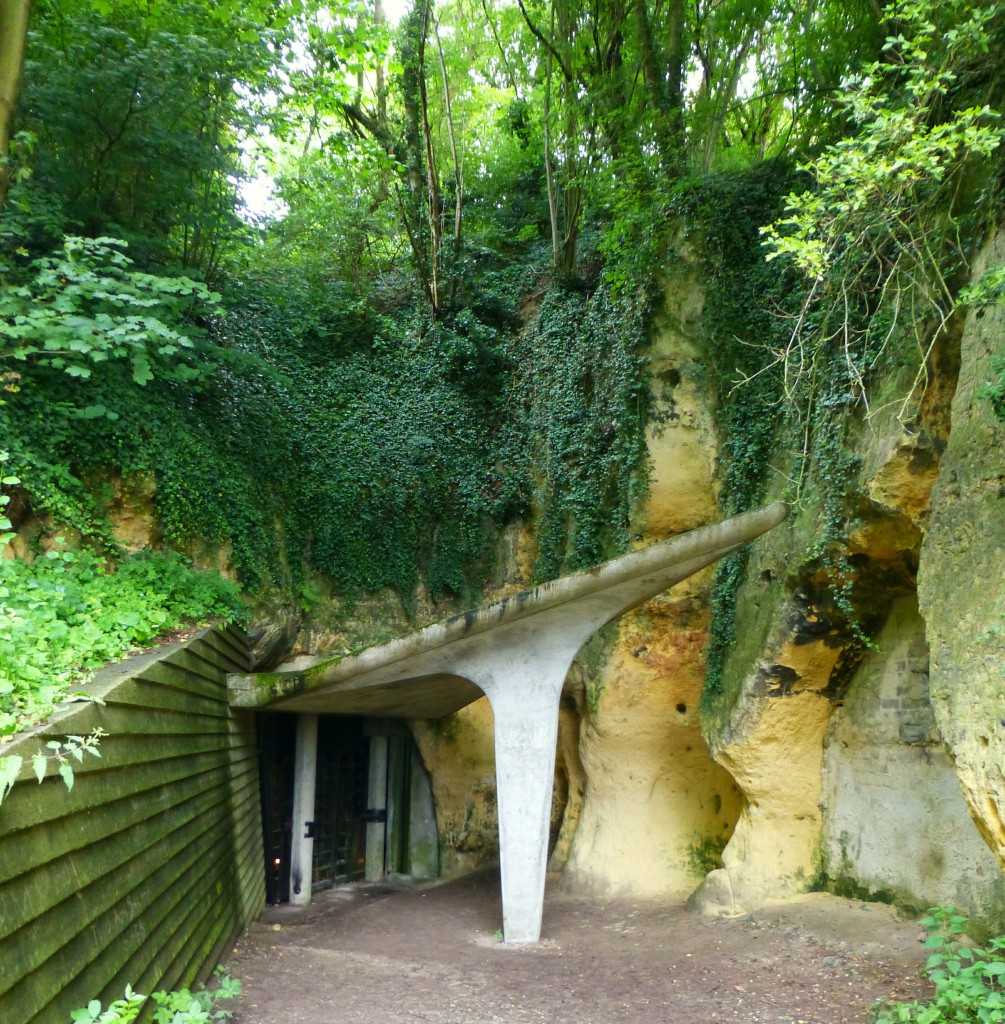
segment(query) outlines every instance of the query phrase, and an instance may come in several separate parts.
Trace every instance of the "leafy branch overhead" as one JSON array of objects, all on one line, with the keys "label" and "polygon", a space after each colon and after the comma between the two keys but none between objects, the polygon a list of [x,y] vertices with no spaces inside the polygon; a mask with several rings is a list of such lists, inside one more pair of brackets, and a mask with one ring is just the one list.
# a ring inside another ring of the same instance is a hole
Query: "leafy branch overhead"
[{"label": "leafy branch overhead", "polygon": [[913,346],[916,377],[900,403],[905,412],[926,380],[928,356],[960,302],[980,303],[979,289],[960,297],[960,285],[975,238],[972,186],[980,166],[997,153],[1005,133],[999,113],[986,103],[970,102],[977,93],[969,80],[975,54],[989,54],[992,27],[999,13],[996,5],[975,7],[963,0],[937,4],[927,0],[898,0],[887,9],[888,21],[900,30],[886,41],[883,58],[868,64],[841,92],[854,131],[802,167],[813,179],[813,188],[788,196],[785,216],[763,229],[768,260],[786,259],[809,279],[806,297],[793,319],[788,342],[774,353],[790,397],[811,391],[810,380],[834,361],[850,395],[869,403],[868,373],[889,351]]}]

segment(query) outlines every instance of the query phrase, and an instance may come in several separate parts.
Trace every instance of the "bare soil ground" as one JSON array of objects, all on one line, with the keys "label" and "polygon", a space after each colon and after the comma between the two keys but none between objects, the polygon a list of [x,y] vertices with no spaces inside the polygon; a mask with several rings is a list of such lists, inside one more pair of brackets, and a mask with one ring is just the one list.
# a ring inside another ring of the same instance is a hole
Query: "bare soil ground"
[{"label": "bare soil ground", "polygon": [[761,1024],[843,1024],[870,1021],[873,1001],[917,997],[930,991],[918,974],[926,956],[917,922],[904,921],[890,907],[815,894],[738,919],[712,920],[689,911],[682,901],[595,900],[548,891],[542,941],[534,946],[507,946],[496,938],[501,919],[497,871],[485,871],[444,884],[414,890],[358,884],[321,892],[309,908],[270,907],[228,957],[230,970],[245,986],[234,1017],[238,1024],[373,1024],[377,1022],[428,1022],[434,1024],[609,1024],[616,1022],[702,1024],[755,1021]]}]

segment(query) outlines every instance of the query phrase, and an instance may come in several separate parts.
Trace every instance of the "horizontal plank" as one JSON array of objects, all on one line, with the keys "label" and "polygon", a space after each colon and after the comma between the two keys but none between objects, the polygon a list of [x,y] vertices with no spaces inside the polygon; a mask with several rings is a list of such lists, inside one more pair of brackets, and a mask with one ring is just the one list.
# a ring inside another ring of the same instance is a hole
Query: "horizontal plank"
[{"label": "horizontal plank", "polygon": [[[145,916],[131,919],[109,939],[108,933],[98,933],[92,929],[75,937],[58,959],[65,960],[70,969],[60,972],[59,983],[52,985],[48,965],[24,979],[25,983],[35,982],[40,998],[35,1002],[32,1014],[16,1024],[46,1024],[67,1019],[71,1010],[84,1005],[97,994],[104,1002],[121,997],[125,982],[112,986],[107,979],[118,974],[122,965],[135,955],[150,962],[163,964],[161,945],[163,935],[179,937],[180,924],[188,919],[194,906],[210,913],[209,899],[218,881],[217,873],[200,871],[199,863],[204,860],[217,861],[225,851],[210,849],[193,853],[189,869],[163,888],[151,903]],[[150,977],[134,986],[138,991],[150,991],[167,987]],[[186,937],[183,932],[177,940],[183,942]]]},{"label": "horizontal plank", "polygon": [[[229,896],[232,891],[227,872],[190,873],[185,877],[189,887],[169,906],[166,898],[156,922],[151,914],[144,923],[153,925],[135,948],[132,956],[120,965],[121,985],[128,983],[146,986],[147,990],[173,987],[170,979],[162,976],[166,966],[191,939],[190,921],[203,918],[220,916],[226,920],[230,928],[236,931],[237,919],[234,907],[227,904],[222,907],[215,906],[215,899],[221,894]],[[151,965],[157,965],[158,974],[151,975]]]},{"label": "horizontal plank", "polygon": [[151,680],[144,676],[138,676],[123,683],[107,701],[109,706],[123,705],[147,709],[181,710],[189,712],[196,712],[215,717],[225,717],[227,713],[226,702],[219,700],[219,694],[209,695],[186,691]]},{"label": "horizontal plank", "polygon": [[[231,817],[239,815],[257,819],[259,815],[257,773],[249,770],[235,777],[231,766],[209,758],[198,761],[188,760],[180,767],[185,773],[169,784],[159,783],[148,789],[71,816],[60,818],[60,828],[38,826],[38,836],[31,833],[0,839],[0,881],[5,903],[16,907],[18,900],[13,881],[44,870],[50,871],[46,886],[54,893],[59,892],[61,875],[66,884],[82,885],[81,868],[71,854],[87,849],[91,843],[107,846],[111,843],[124,842],[123,835],[157,815],[172,813],[197,793],[226,787],[231,801]],[[69,856],[74,868],[59,869],[58,860]],[[25,858],[25,850],[31,850],[31,857]]]},{"label": "horizontal plank", "polygon": [[251,670],[251,661],[250,648],[246,638],[239,635],[231,629],[217,631],[204,637],[204,642],[213,646],[235,666],[231,671],[240,672],[247,672]]},{"label": "horizontal plank", "polygon": [[172,658],[170,663],[182,665],[192,672],[215,681],[226,681],[227,675],[236,671],[240,671],[239,666],[242,662],[232,656],[231,652],[225,649],[222,644],[204,639],[198,643],[190,645],[185,651],[182,660]]},{"label": "horizontal plank", "polygon": [[74,765],[76,780],[72,789],[67,791],[61,779],[49,775],[41,784],[28,780],[18,782],[5,799],[0,820],[0,840],[14,834],[80,813],[85,813],[121,796],[144,791],[188,774],[186,763],[198,764],[205,770],[207,758],[210,764],[228,764],[231,757],[225,738],[217,734],[192,737],[180,734],[166,743],[162,737],[150,737],[146,746],[148,755],[140,760],[141,746],[133,743],[123,750],[115,737],[109,737],[101,759],[85,758],[83,764]]},{"label": "horizontal plank", "polygon": [[[191,693],[214,699],[220,699],[220,694],[222,674],[215,671],[210,671],[201,660],[187,656],[198,668],[207,671],[191,671],[180,655],[171,660],[158,662],[132,677],[176,690],[182,693]],[[114,693],[109,695],[106,699],[113,699]]]},{"label": "horizontal plank", "polygon": [[41,906],[30,918],[14,920],[15,926],[0,941],[0,951],[13,942],[22,952],[19,957],[0,958],[0,992],[6,991],[21,972],[34,969],[61,948],[67,936],[88,928],[107,911],[136,901],[134,896],[159,869],[181,853],[200,846],[230,841],[228,822],[217,817],[227,807],[228,795],[226,787],[202,792],[185,804],[172,808],[117,837],[125,855],[116,864],[108,863],[108,847],[101,844],[69,857],[71,871],[79,865],[83,881],[78,890],[59,900],[50,900],[46,886],[33,886],[27,891]]},{"label": "horizontal plank", "polygon": [[[236,759],[241,763],[254,756],[253,749],[245,740],[237,744],[233,735],[212,734],[204,737],[179,736],[170,738],[172,742],[146,741],[142,745],[130,740],[122,750],[122,738],[114,736],[106,738],[101,758],[85,757],[83,764],[74,764],[77,780],[72,790],[67,791],[61,779],[49,775],[41,785],[30,779],[18,782],[6,798],[0,818],[0,846],[7,837],[54,820],[68,818],[75,814],[85,813],[102,804],[149,791],[217,765],[229,764]],[[0,856],[0,877],[4,866]]]},{"label": "horizontal plank", "polygon": [[218,767],[160,792],[157,803],[130,800],[125,808],[114,805],[99,808],[87,815],[78,817],[74,828],[44,829],[35,842],[20,844],[23,851],[30,851],[31,863],[5,867],[12,875],[0,888],[4,914],[0,921],[0,939],[11,933],[15,921],[24,922],[38,916],[71,895],[78,894],[90,883],[130,862],[138,853],[161,842],[164,836],[181,829],[191,818],[204,812],[202,806],[215,807],[230,796],[231,790],[225,767]]},{"label": "horizontal plank", "polygon": [[246,926],[264,905],[265,885],[260,814],[257,740],[254,715],[227,708],[226,673],[248,669],[247,638],[240,629],[229,627],[202,631],[188,641],[136,656],[99,672],[86,689],[106,703],[65,705],[47,726],[0,748],[28,758],[50,738],[87,734],[100,727],[109,733],[100,745],[101,756],[74,763],[76,783],[68,793],[55,773],[41,783],[20,780],[5,800],[0,825],[0,1018],[3,1024],[56,1024],[100,992],[106,1000],[118,998],[127,980],[142,989],[166,987],[157,980],[204,978],[211,959],[239,928]]},{"label": "horizontal plank", "polygon": [[[229,844],[225,836],[204,836],[184,846],[147,878],[83,929],[69,933],[55,955],[50,956],[32,970],[23,972],[23,978],[10,992],[25,984],[38,989],[31,979],[46,978],[51,991],[60,990],[75,980],[96,960],[104,961],[107,977],[114,972],[107,969],[110,962],[128,959],[129,952],[141,947],[154,930],[166,926],[173,936],[180,922],[193,912],[197,914],[206,912],[205,895],[226,882]],[[10,957],[23,948],[16,936],[0,945],[0,957]],[[105,986],[103,982],[84,996],[84,1002]],[[191,892],[199,894],[190,900],[186,898]]]}]

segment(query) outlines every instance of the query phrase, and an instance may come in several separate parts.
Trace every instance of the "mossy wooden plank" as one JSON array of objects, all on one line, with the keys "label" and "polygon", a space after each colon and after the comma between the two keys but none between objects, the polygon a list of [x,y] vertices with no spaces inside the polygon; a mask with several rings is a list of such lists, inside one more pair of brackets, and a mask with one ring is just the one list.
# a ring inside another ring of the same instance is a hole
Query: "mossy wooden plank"
[{"label": "mossy wooden plank", "polygon": [[242,828],[236,829],[233,837],[235,846],[233,870],[233,876],[243,884],[252,880],[250,875],[254,872],[264,874],[264,864],[262,856],[258,856],[260,849],[254,842],[253,832],[256,823],[249,820],[242,824]]},{"label": "mossy wooden plank", "polygon": [[199,642],[191,644],[187,649],[201,654],[205,649],[212,649],[218,657],[225,659],[227,666],[226,672],[243,670],[241,666],[247,664],[249,653],[247,646],[241,645],[232,634],[228,634],[227,630],[217,630],[201,637]]},{"label": "mossy wooden plank", "polygon": [[223,930],[233,934],[234,918],[220,913],[221,908],[230,906],[233,895],[218,884],[206,897],[211,903],[201,908],[204,912],[199,914],[191,913],[179,926],[176,937],[165,949],[174,951],[174,957],[164,968],[163,978],[164,986],[168,990],[191,986],[198,980],[200,970],[213,951]]},{"label": "mossy wooden plank", "polygon": [[187,670],[214,681],[225,681],[228,674],[240,670],[239,664],[227,650],[221,650],[217,643],[203,641],[188,648],[184,653],[184,660],[176,663],[183,665]]},{"label": "mossy wooden plank", "polygon": [[[131,797],[148,799],[151,792],[190,776],[230,764],[229,750],[214,737],[211,741],[198,744],[172,745],[157,758],[150,757],[138,762],[125,760],[109,766],[107,756],[84,771],[77,771],[77,781],[69,793],[60,779],[50,776],[40,785],[32,779],[17,783],[5,800],[0,818],[0,851],[8,840],[20,841],[19,834],[33,828],[46,827],[48,822],[62,821],[76,814],[88,813],[104,804]],[[10,866],[0,854],[0,879]]]},{"label": "mossy wooden plank", "polygon": [[[46,727],[19,741],[20,753],[29,755],[50,737],[87,733],[99,726],[111,733],[102,743],[102,759],[89,758],[76,767],[77,783],[68,794],[57,778],[47,778],[41,786],[21,781],[6,799],[0,825],[0,903],[22,925],[0,942],[0,978],[9,962],[19,964],[12,985],[0,998],[2,1024],[56,1024],[107,987],[118,966],[133,965],[106,997],[115,999],[143,962],[152,987],[165,970],[190,979],[207,973],[207,960],[262,908],[264,893],[256,737],[252,714],[233,715],[226,707],[225,673],[247,669],[247,651],[239,629],[202,632],[187,645],[145,654],[100,672],[88,689],[108,703],[67,707]],[[23,864],[24,849],[35,847],[34,881],[10,861]],[[41,949],[29,958],[37,968],[28,970],[24,949]],[[38,839],[48,831],[59,838]]]},{"label": "mossy wooden plank", "polygon": [[107,974],[103,984],[110,993],[120,989],[129,982],[142,991],[172,987],[173,979],[165,976],[165,970],[184,946],[192,942],[192,920],[219,916],[233,935],[237,929],[237,919],[232,906],[217,907],[214,901],[217,894],[228,892],[226,867],[222,865],[214,872],[189,872],[177,892],[168,891],[160,898],[156,916],[152,912],[144,920],[145,929],[139,943],[135,943],[128,959],[119,958],[115,975]]},{"label": "mossy wooden plank", "polygon": [[[230,874],[224,874],[228,887],[235,890],[235,894],[240,892],[240,884],[236,878],[238,871]],[[231,856],[232,864],[238,859],[237,854],[240,840],[231,836]],[[231,899],[233,904],[232,909],[236,923],[243,924],[238,915],[238,906],[242,901],[235,895]],[[180,832],[176,840],[183,843],[186,838],[185,834]],[[253,829],[257,827],[257,821],[253,820],[245,823]],[[22,943],[23,936],[18,934],[15,938],[18,944]],[[220,825],[221,829],[229,823],[223,818]],[[82,895],[87,898],[89,892],[85,891]],[[226,837],[221,835],[220,840],[225,842]],[[257,904],[260,908],[264,896]],[[194,824],[197,829],[199,825],[198,819]],[[221,870],[226,865],[221,863]],[[258,818],[256,812],[253,818]],[[263,879],[261,885],[263,892]]]},{"label": "mossy wooden plank", "polygon": [[40,909],[29,908],[32,917],[17,920],[17,927],[0,940],[0,950],[16,947],[22,951],[19,957],[0,957],[0,992],[5,991],[21,972],[34,969],[61,948],[67,936],[91,927],[102,915],[119,907],[136,904],[136,896],[163,865],[184,852],[228,839],[228,823],[220,814],[226,811],[227,795],[225,788],[202,793],[185,805],[169,809],[153,820],[141,823],[117,837],[126,854],[117,864],[108,864],[108,848],[100,843],[69,857],[71,870],[79,867],[83,884],[63,899],[53,901],[46,886],[32,886],[27,893],[36,900]]},{"label": "mossy wooden plank", "polygon": [[[106,984],[105,980],[115,972],[114,964],[127,958],[130,951],[140,947],[166,920],[173,935],[178,921],[206,909],[205,897],[225,876],[229,844],[226,836],[207,835],[188,844],[86,927],[65,934],[57,955],[50,955],[33,969],[21,972],[23,977],[10,991],[15,1006],[25,1003],[24,994],[35,992],[28,1005],[37,1006],[46,1001],[45,993],[64,989],[96,962],[102,981],[86,990],[79,989],[76,998],[83,998],[82,1005]],[[8,957],[25,947],[15,938],[0,946],[0,952]]]},{"label": "mossy wooden plank", "polygon": [[109,737],[104,746],[103,758],[75,766],[76,780],[72,790],[68,792],[59,777],[47,776],[40,786],[32,779],[18,782],[5,799],[0,824],[0,836],[10,835],[53,819],[58,819],[96,807],[118,794],[136,788],[135,772],[147,777],[147,785],[156,785],[157,771],[162,770],[167,778],[186,774],[184,767],[186,761],[209,758],[212,763],[227,764],[230,758],[226,738],[217,733],[191,737],[180,734],[165,742],[163,737],[149,737],[141,744],[131,742],[121,749],[121,738]]},{"label": "mossy wooden plank", "polygon": [[[219,699],[221,686],[220,679],[224,678],[222,673],[213,672],[208,674],[193,672],[178,659],[155,663],[133,677],[185,693],[197,694],[213,699]],[[109,699],[115,695],[111,694],[105,699]]]},{"label": "mossy wooden plank", "polygon": [[248,643],[232,631],[227,629],[217,631],[206,636],[203,642],[217,649],[219,653],[228,659],[234,667],[228,671],[241,672],[251,671],[251,661]]},{"label": "mossy wooden plank", "polygon": [[173,710],[183,709],[191,713],[195,712],[216,717],[224,717],[227,713],[227,705],[219,699],[219,694],[211,696],[193,693],[186,693],[175,688],[151,681],[145,676],[137,676],[121,684],[107,701],[110,706],[126,705],[143,708]]},{"label": "mossy wooden plank", "polygon": [[184,650],[161,664],[167,665],[177,672],[183,672],[213,685],[225,684],[227,674],[235,670],[233,661],[208,644],[200,643]]},{"label": "mossy wooden plank", "polygon": [[231,629],[222,629],[210,634],[203,638],[203,643],[214,648],[222,655],[227,658],[234,667],[231,671],[248,671],[250,664],[250,650],[247,642],[241,639]]},{"label": "mossy wooden plank", "polygon": [[[161,931],[173,936],[181,943],[190,942],[193,937],[180,927],[192,914],[192,907],[203,912],[196,915],[196,921],[215,911],[210,897],[216,882],[215,876],[196,870],[190,870],[174,884],[166,888],[151,906],[156,909],[156,926],[150,926],[155,914],[132,920],[113,942],[101,947],[100,956],[89,956],[87,947],[73,951],[73,975],[56,989],[57,994],[24,1019],[24,1024],[47,1024],[52,1020],[66,1020],[71,1010],[98,996],[104,1003],[120,996],[128,977],[119,983],[119,967],[133,955],[157,960],[161,947]],[[159,981],[162,971],[133,986],[139,991],[150,991],[171,987]],[[44,970],[24,980],[29,981],[34,977],[44,977]],[[114,973],[115,982],[107,981]],[[90,941],[93,955],[94,938]]]},{"label": "mossy wooden plank", "polygon": [[41,914],[71,895],[78,894],[94,880],[128,862],[138,853],[175,832],[180,832],[192,819],[229,798],[231,789],[225,768],[217,768],[210,774],[190,778],[161,792],[156,806],[148,800],[132,800],[99,808],[57,829],[44,829],[29,843],[20,844],[22,850],[31,849],[31,863],[5,867],[14,873],[0,888],[0,896],[5,908],[5,916],[0,921],[0,939],[9,934],[15,921],[25,922]]},{"label": "mossy wooden plank", "polygon": [[[213,879],[208,880],[201,891],[187,894],[175,904],[157,928],[136,945],[127,962],[121,965],[115,977],[109,980],[107,975],[98,980],[93,969],[85,969],[81,976],[81,990],[98,995],[105,1003],[120,996],[127,982],[137,990],[146,992],[175,987],[175,981],[165,973],[164,952],[173,941],[183,950],[189,949],[194,972],[183,984],[190,983],[195,977],[202,981],[210,974],[224,945],[235,937],[246,925],[237,917],[236,908],[242,896],[233,892],[235,882],[226,870],[226,863],[221,860],[216,865]],[[208,921],[219,938],[214,941],[206,941],[177,921],[178,914],[185,905],[204,909],[201,917],[204,931]],[[261,898],[258,902],[258,910],[264,903],[264,878],[260,882]],[[71,1000],[64,1003],[67,1014],[76,1006]],[[42,1024],[44,1017],[34,1018],[31,1024]],[[124,935],[121,941],[128,944],[129,937]]]},{"label": "mossy wooden plank", "polygon": [[[75,774],[105,770],[110,765],[147,761],[146,752],[152,742],[184,744],[185,740],[210,734],[218,736],[221,743],[227,743],[230,732],[229,717],[188,713],[183,710],[161,711],[125,706],[87,707],[73,722],[73,729],[51,735],[62,737],[66,735],[86,735],[101,727],[107,735],[101,740],[98,756],[84,755],[81,761],[73,761]],[[16,753],[27,759],[21,778],[33,777],[28,761],[36,753],[45,750],[45,740],[28,737],[10,746],[4,753]],[[50,761],[46,773],[55,777],[58,766]],[[133,748],[131,757],[121,757],[122,751],[128,751]]]},{"label": "mossy wooden plank", "polygon": [[[228,764],[215,755],[196,759],[179,759],[176,777],[161,781],[156,778],[156,765],[148,766],[147,777],[154,785],[105,804],[100,804],[60,817],[58,829],[50,827],[46,822],[36,826],[37,834],[28,830],[0,837],[0,881],[6,881],[56,857],[127,829],[155,813],[187,800],[199,788],[207,789],[225,786],[234,794],[236,785]],[[247,785],[256,790],[253,799],[258,799],[255,778],[249,775]],[[24,848],[33,848],[33,859],[25,862]]]}]

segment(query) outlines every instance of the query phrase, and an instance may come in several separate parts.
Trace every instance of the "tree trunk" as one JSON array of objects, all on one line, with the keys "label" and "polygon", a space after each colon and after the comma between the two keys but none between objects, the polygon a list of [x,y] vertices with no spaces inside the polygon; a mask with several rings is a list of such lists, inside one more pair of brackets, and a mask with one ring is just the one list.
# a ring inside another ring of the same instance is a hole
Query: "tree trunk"
[{"label": "tree trunk", "polygon": [[24,60],[26,37],[33,0],[0,0],[0,209],[4,204],[11,179],[10,152],[10,141],[14,110],[18,97]]},{"label": "tree trunk", "polygon": [[685,0],[669,0],[669,33],[667,57],[668,73],[666,95],[670,152],[668,156],[671,162],[670,171],[681,175],[685,169],[684,150],[685,144],[683,111],[684,93],[684,73],[687,55],[685,48]]},{"label": "tree trunk", "polygon": [[[546,76],[544,100],[544,153],[548,201],[553,250],[553,267],[558,268],[560,264],[560,250],[558,217],[553,170],[550,126],[551,112],[551,90],[553,63],[552,53],[548,52],[546,63]],[[554,35],[554,3],[552,3],[551,16],[551,34]]]},{"label": "tree trunk", "polygon": [[435,308],[435,283],[430,273],[429,258],[423,224],[423,109],[421,96],[424,92],[422,47],[426,25],[425,11],[428,0],[420,0],[422,6],[409,12],[403,25],[401,57],[402,75],[402,99],[405,113],[403,129],[407,192],[398,194],[398,201],[419,279],[428,299]]},{"label": "tree trunk", "polygon": [[[580,187],[577,153],[579,141],[578,83],[574,77],[568,76],[563,83],[565,123],[564,128],[566,149],[563,169],[564,175],[564,237],[562,245],[560,272],[566,278],[571,277],[575,271],[582,209],[582,191]],[[553,9],[558,5],[557,21],[559,37],[567,54],[574,53],[575,41],[575,17],[567,4],[553,0]]]},{"label": "tree trunk", "polygon": [[713,114],[709,123],[703,147],[703,174],[710,174],[719,140],[722,134],[729,109],[736,95],[738,85],[752,41],[752,37],[746,40],[734,56],[727,81],[721,85],[717,92]]},{"label": "tree trunk", "polygon": [[425,153],[427,188],[427,208],[430,236],[430,297],[434,316],[439,313],[441,306],[439,290],[439,255],[442,242],[441,198],[433,148],[429,116],[425,61],[425,49],[431,0],[424,1],[418,45],[418,81],[422,131]]},{"label": "tree trunk", "polygon": [[[676,141],[673,136],[674,112],[671,106],[657,55],[647,8],[647,0],[632,0],[632,7],[639,48],[643,81],[649,94],[653,110],[653,123],[660,160],[664,167],[677,164]],[[671,40],[673,37],[673,11],[671,11]],[[674,93],[671,85],[670,94]]]},{"label": "tree trunk", "polygon": [[446,119],[454,171],[455,189],[455,207],[453,244],[454,252],[454,266],[451,278],[450,299],[451,305],[456,295],[457,279],[457,268],[461,252],[463,199],[463,173],[459,159],[452,113],[452,106],[449,82],[443,51],[438,31],[438,26],[434,21],[434,29],[443,83]]}]

